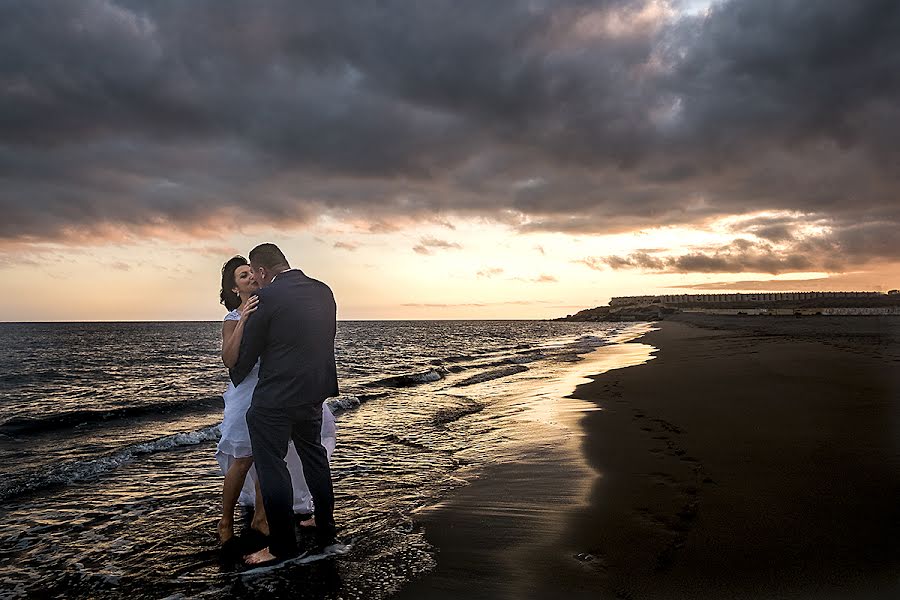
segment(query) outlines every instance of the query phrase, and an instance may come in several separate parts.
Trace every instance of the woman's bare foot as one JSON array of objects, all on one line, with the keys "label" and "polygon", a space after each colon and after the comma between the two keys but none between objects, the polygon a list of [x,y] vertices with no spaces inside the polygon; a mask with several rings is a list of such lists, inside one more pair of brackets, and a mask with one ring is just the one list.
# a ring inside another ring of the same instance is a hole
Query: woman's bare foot
[{"label": "woman's bare foot", "polygon": [[245,564],[252,565],[258,564],[276,559],[277,557],[271,554],[268,547],[252,554],[244,556]]},{"label": "woman's bare foot", "polygon": [[219,539],[221,544],[225,543],[234,537],[233,521],[228,521],[225,519],[221,519],[219,522],[217,527]]},{"label": "woman's bare foot", "polygon": [[299,526],[302,527],[315,527],[316,525],[315,517],[313,516],[308,519],[299,521]]}]

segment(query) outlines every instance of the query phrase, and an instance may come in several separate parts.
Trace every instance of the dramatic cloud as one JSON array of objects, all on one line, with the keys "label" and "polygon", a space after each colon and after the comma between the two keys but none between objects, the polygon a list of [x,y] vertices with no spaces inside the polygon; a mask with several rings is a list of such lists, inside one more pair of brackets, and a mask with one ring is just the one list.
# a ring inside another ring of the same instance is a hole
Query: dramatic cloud
[{"label": "dramatic cloud", "polygon": [[[431,0],[360,3],[262,1],[151,3],[134,0],[49,1],[0,3],[0,240],[70,240],[119,230],[145,236],[175,229],[203,237],[243,222],[300,226],[324,215],[366,224],[370,231],[390,231],[399,218],[447,223],[456,215],[484,217],[530,231],[613,233],[654,225],[702,223],[718,217],[774,210],[802,214],[802,221],[745,223],[754,245],[665,258],[650,254],[605,258],[588,266],[717,272],[722,269],[780,271],[827,263],[836,265],[900,259],[900,248],[891,233],[900,225],[900,77],[900,4],[892,0],[727,0],[713,3],[708,11],[681,10],[696,3],[671,0],[573,0],[550,3]],[[829,234],[810,239],[801,225],[827,221]],[[421,242],[414,251],[426,254],[439,247]]]},{"label": "dramatic cloud", "polygon": [[813,291],[823,289],[830,289],[834,284],[833,278],[816,278],[801,280],[796,279],[776,280],[747,280],[731,282],[713,282],[698,284],[675,286],[670,286],[679,289],[714,290],[742,290],[765,291]]},{"label": "dramatic cloud", "polygon": [[480,278],[491,278],[499,275],[504,272],[504,268],[485,268],[477,272],[476,276]]},{"label": "dramatic cloud", "polygon": [[419,254],[426,255],[433,254],[434,249],[446,250],[449,249],[461,249],[461,245],[457,243],[430,237],[422,237],[417,245],[413,247],[413,251]]},{"label": "dramatic cloud", "polygon": [[614,270],[625,269],[638,269],[660,273],[664,272],[683,273],[724,273],[753,272],[777,274],[787,272],[807,271],[820,268],[820,264],[803,255],[797,254],[783,254],[767,243],[754,243],[742,238],[733,243],[710,251],[695,251],[675,256],[655,256],[642,252],[637,252],[624,256],[591,257],[582,261],[594,270],[601,270],[603,264]]},{"label": "dramatic cloud", "polygon": [[575,262],[585,265],[591,269],[601,271],[599,270],[604,270],[605,265],[609,264],[608,261],[613,259],[613,257],[600,258],[596,257],[586,257],[586,258]]},{"label": "dramatic cloud", "polygon": [[875,275],[868,273],[850,273],[832,276],[804,279],[746,280],[724,282],[711,282],[687,285],[669,286],[676,289],[713,290],[767,291],[773,292],[782,291],[833,291],[842,289],[846,291],[860,290],[887,291],[895,287],[897,274]]},{"label": "dramatic cloud", "polygon": [[558,278],[555,276],[547,274],[542,274],[537,276],[528,278],[524,277],[513,277],[508,279],[511,281],[517,281],[531,283],[553,283],[558,282]]},{"label": "dramatic cloud", "polygon": [[728,273],[751,272],[776,274],[803,271],[838,272],[864,267],[874,261],[888,262],[900,256],[900,239],[896,234],[896,225],[889,220],[872,219],[858,223],[821,218],[797,213],[783,213],[743,218],[730,218],[717,222],[721,226],[724,221],[728,233],[739,236],[729,243],[711,246],[685,248],[680,251],[662,248],[640,250],[624,255],[590,256],[576,262],[595,270],[636,269],[659,273]]}]

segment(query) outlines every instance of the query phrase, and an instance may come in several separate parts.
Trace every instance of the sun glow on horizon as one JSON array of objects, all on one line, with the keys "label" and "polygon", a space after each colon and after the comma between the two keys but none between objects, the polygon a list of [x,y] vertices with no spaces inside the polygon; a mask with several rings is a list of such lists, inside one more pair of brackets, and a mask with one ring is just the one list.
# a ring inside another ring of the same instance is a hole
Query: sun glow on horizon
[{"label": "sun glow on horizon", "polygon": [[17,292],[7,299],[3,320],[15,321],[218,320],[225,313],[218,300],[221,265],[234,254],[246,255],[257,242],[270,241],[280,245],[294,266],[332,286],[339,304],[339,319],[487,319],[552,318],[607,303],[611,297],[654,293],[751,280],[767,280],[773,283],[829,280],[830,274],[816,270],[779,273],[682,273],[637,269],[616,269],[591,257],[647,255],[659,260],[682,253],[732,242],[734,219],[715,220],[702,227],[659,227],[609,235],[520,232],[511,226],[478,219],[445,220],[392,231],[364,232],[357,223],[323,217],[310,227],[285,231],[256,227],[213,238],[175,241],[172,236],[121,243],[42,244],[20,249],[0,264],[0,274],[16,281]]}]

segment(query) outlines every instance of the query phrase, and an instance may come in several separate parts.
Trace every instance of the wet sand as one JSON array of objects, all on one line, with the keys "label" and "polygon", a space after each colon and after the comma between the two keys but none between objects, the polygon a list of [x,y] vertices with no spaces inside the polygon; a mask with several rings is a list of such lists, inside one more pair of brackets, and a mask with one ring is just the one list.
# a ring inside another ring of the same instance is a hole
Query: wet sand
[{"label": "wet sand", "polygon": [[[416,515],[438,551],[436,570],[405,587],[399,598],[900,598],[900,319],[868,317],[776,318],[687,318],[659,323],[660,329],[638,340],[659,349],[655,359],[643,365],[610,371],[577,388],[574,399],[559,400],[559,421],[569,415],[581,426],[568,445],[554,440],[514,464],[494,465],[438,506]],[[578,457],[568,451],[577,444]]]}]

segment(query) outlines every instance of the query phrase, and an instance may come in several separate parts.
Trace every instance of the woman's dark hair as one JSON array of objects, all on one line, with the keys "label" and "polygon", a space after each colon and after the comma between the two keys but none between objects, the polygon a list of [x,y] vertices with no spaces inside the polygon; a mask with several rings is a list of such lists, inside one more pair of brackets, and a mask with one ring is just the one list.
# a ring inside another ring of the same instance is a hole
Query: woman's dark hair
[{"label": "woman's dark hair", "polygon": [[230,311],[236,309],[241,303],[241,298],[232,290],[235,286],[235,271],[238,267],[249,264],[247,260],[241,256],[234,256],[225,263],[222,269],[222,280],[220,294],[220,302]]}]

